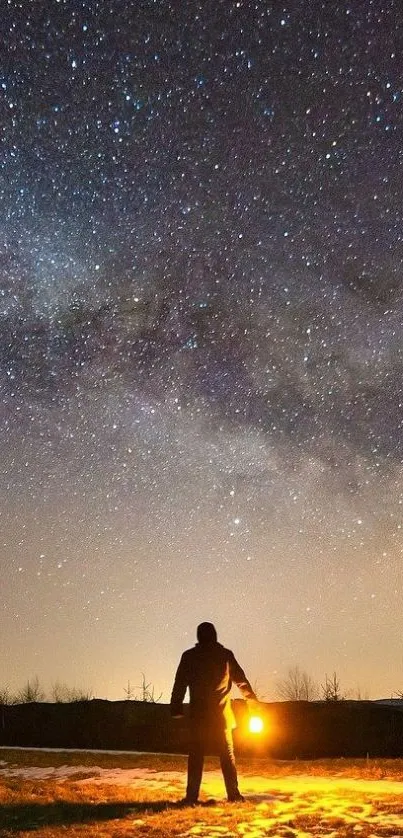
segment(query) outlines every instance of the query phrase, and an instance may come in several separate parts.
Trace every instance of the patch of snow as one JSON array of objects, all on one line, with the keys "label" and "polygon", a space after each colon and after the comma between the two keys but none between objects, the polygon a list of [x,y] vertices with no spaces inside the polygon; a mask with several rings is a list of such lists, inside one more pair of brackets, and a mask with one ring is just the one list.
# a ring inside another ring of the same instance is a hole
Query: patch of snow
[{"label": "patch of snow", "polygon": [[[341,838],[348,833],[377,838],[387,835],[391,838],[403,838],[403,785],[400,781],[384,779],[379,780],[329,776],[298,775],[282,777],[256,776],[240,776],[240,788],[246,799],[246,805],[237,810],[237,822],[233,832],[219,822],[228,804],[220,803],[214,808],[218,822],[203,822],[203,808],[197,809],[197,816],[187,832],[181,833],[182,838],[219,838],[224,835],[239,838],[307,838],[326,835],[326,838]],[[2,761],[0,771],[0,777],[18,777],[22,779],[50,779],[64,782],[71,779],[83,786],[89,783],[124,786],[141,791],[143,798],[148,789],[161,794],[161,800],[167,799],[167,792],[173,799],[182,797],[185,789],[186,771],[157,771],[147,768],[105,768],[85,765],[38,768],[30,766],[9,767]],[[222,800],[224,796],[223,779],[219,770],[205,771],[203,777],[202,796]],[[130,824],[134,828],[144,826],[148,818],[138,817],[138,809]]]}]

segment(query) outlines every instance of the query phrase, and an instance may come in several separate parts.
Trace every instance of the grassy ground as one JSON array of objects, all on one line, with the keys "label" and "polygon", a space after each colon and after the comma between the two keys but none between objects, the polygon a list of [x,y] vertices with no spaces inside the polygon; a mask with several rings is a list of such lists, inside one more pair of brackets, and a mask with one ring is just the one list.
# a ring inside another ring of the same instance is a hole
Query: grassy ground
[{"label": "grassy ground", "polygon": [[[240,783],[247,796],[246,803],[238,805],[223,803],[223,788],[215,759],[207,760],[205,794],[213,794],[217,801],[215,806],[202,805],[195,808],[177,809],[174,804],[182,794],[187,759],[178,755],[125,754],[119,755],[85,752],[49,752],[0,749],[0,838],[63,838],[157,838],[219,838],[225,836],[252,838],[307,838],[311,836],[328,838],[403,838],[403,789],[399,785],[403,778],[403,761],[383,760],[370,761],[324,760],[313,762],[272,762],[268,760],[238,760]],[[57,777],[40,778],[40,769],[58,768]],[[28,777],[30,769],[38,769],[37,776]],[[24,769],[25,777],[20,776],[12,769]],[[127,772],[127,782],[123,781],[119,770]],[[62,773],[67,766],[73,774]],[[133,769],[139,769],[133,781]]]},{"label": "grassy ground", "polygon": [[[86,766],[89,770],[96,767],[125,769],[142,768],[158,771],[186,771],[186,756],[178,754],[158,754],[152,753],[57,750],[45,750],[16,748],[11,749],[0,747],[0,769],[3,762],[10,768],[26,767],[30,766],[40,768],[66,766]],[[239,773],[246,776],[262,773],[271,777],[280,777],[303,774],[313,776],[342,776],[365,779],[390,779],[403,781],[403,759],[332,759],[277,761],[266,758],[257,758],[237,757],[237,764]],[[206,771],[217,769],[218,760],[212,757],[205,760]]]}]

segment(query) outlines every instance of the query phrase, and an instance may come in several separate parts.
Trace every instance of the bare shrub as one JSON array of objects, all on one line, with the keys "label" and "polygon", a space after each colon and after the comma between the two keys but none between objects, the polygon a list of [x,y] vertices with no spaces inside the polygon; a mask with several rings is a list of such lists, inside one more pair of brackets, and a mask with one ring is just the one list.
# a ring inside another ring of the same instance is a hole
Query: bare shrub
[{"label": "bare shrub", "polygon": [[74,687],[70,687],[65,683],[57,681],[52,686],[51,694],[52,696],[52,700],[57,703],[72,703],[82,701],[87,701],[91,700],[93,696],[92,691]]},{"label": "bare shrub", "polygon": [[125,687],[124,689],[125,697],[126,700],[135,700],[136,696],[134,690],[135,689],[129,680],[128,680],[126,689]]},{"label": "bare shrub", "polygon": [[40,684],[38,676],[35,676],[32,680],[28,680],[24,686],[19,690],[16,696],[16,701],[23,704],[27,703],[40,702],[45,700],[45,693]]},{"label": "bare shrub", "polygon": [[[135,700],[150,703],[154,703],[159,702],[162,696],[162,691],[156,698],[154,685],[150,682],[147,682],[144,673],[142,673],[142,681],[141,685],[133,686],[129,679],[127,685],[124,689],[125,697],[126,700]],[[140,690],[140,694],[138,694],[137,690]]]},{"label": "bare shrub", "polygon": [[8,685],[0,689],[0,705],[11,705],[16,703],[16,698],[12,694]]}]

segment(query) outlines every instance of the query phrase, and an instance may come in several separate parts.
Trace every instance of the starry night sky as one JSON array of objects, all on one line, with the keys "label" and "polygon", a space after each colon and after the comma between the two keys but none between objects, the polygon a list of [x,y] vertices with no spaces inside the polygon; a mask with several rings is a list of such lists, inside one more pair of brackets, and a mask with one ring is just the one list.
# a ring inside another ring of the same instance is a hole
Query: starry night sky
[{"label": "starry night sky", "polygon": [[380,698],[403,688],[402,620],[403,358],[402,340],[403,16],[400,0],[250,2],[246,0],[53,0],[3,1],[0,75],[0,246],[1,502],[0,687],[17,688],[36,674],[46,689],[57,681],[90,689],[96,697],[123,698],[127,682],[140,685],[142,672],[167,702],[180,652],[195,641],[195,627],[200,620],[215,621],[221,642],[232,648],[262,695],[274,699],[278,680],[296,663],[320,682],[335,670],[344,688]]}]

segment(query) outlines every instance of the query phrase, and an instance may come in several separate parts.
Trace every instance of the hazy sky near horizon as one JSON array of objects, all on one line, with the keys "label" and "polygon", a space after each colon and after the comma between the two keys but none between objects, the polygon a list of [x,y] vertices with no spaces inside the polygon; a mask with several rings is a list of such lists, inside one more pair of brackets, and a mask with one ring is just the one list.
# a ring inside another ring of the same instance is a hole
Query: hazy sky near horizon
[{"label": "hazy sky near horizon", "polygon": [[124,698],[127,682],[140,687],[143,674],[167,702],[181,651],[194,643],[197,622],[211,619],[264,697],[275,698],[277,681],[296,664],[321,683],[336,670],[343,689],[377,698],[403,689],[402,619],[403,357],[402,336],[403,12],[399,0],[250,2],[243,0],[38,1],[28,4],[14,0],[2,9],[0,217],[1,499],[0,686],[16,690],[36,674],[47,691],[57,681],[92,691],[96,697]]}]

